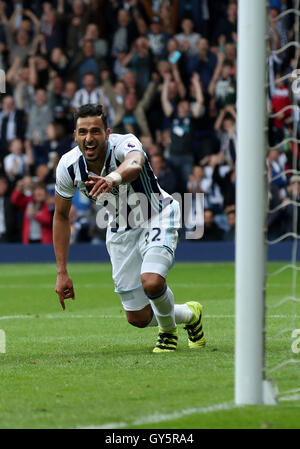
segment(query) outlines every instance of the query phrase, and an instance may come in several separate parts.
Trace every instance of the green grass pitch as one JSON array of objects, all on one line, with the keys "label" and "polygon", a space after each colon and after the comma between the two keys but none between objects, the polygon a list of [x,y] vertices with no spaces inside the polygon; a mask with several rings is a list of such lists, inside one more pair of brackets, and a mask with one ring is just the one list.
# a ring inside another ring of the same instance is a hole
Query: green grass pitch
[{"label": "green grass pitch", "polygon": [[[207,339],[207,346],[198,351],[188,350],[186,332],[180,326],[178,351],[168,354],[152,354],[157,335],[157,328],[137,329],[127,323],[117,294],[113,292],[110,264],[90,264],[69,264],[69,271],[75,284],[76,300],[66,302],[66,311],[62,312],[55,291],[55,264],[28,264],[0,265],[0,327],[6,334],[6,352],[0,354],[0,428],[154,428],[158,429],[247,428],[300,428],[300,392],[291,391],[300,387],[300,354],[291,352],[291,329],[300,329],[300,304],[288,301],[277,308],[267,309],[267,338],[266,365],[272,379],[277,382],[281,399],[277,406],[247,406],[238,408],[234,406],[234,264],[175,264],[168,277],[168,283],[174,292],[177,303],[198,299],[204,306],[204,328]],[[269,278],[267,289],[269,307],[292,293],[292,270],[286,270],[277,276]],[[269,271],[275,271],[280,264],[269,264]],[[295,362],[280,366],[284,362],[291,359]]]}]

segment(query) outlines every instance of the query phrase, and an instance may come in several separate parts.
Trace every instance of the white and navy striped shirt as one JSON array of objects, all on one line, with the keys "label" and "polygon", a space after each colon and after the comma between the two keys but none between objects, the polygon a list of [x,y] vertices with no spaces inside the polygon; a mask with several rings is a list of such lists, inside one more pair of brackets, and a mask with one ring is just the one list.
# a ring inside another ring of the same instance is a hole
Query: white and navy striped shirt
[{"label": "white and navy striped shirt", "polygon": [[[127,211],[124,211],[128,214],[134,209],[136,214],[149,219],[152,213],[160,213],[164,207],[172,202],[173,198],[160,187],[150,165],[147,155],[143,150],[141,142],[132,134],[128,134],[122,135],[113,133],[109,137],[107,154],[101,174],[102,178],[118,168],[128,154],[133,151],[141,151],[145,157],[145,161],[142,171],[136,180],[129,183],[114,187],[111,192],[116,197],[116,212],[118,217],[120,213],[120,207],[119,200],[123,190],[127,190],[127,198],[131,198],[126,205]],[[89,195],[90,188],[85,185],[89,175],[98,176],[88,170],[84,156],[77,145],[75,148],[62,156],[58,165],[56,172],[56,193],[63,198],[70,201],[78,188],[84,195],[93,200]],[[113,222],[115,217],[110,216],[109,223]],[[135,200],[137,196],[139,200],[142,196],[144,202]],[[103,206],[107,207],[104,199]]]}]

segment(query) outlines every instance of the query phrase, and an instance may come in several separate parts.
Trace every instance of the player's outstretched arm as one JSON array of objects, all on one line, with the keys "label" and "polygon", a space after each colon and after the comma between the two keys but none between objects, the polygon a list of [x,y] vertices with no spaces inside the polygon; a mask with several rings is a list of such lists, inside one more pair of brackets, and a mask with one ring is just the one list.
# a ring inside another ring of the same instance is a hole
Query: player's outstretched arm
[{"label": "player's outstretched arm", "polygon": [[90,181],[85,182],[87,186],[93,186],[89,196],[96,198],[101,194],[104,194],[110,191],[113,186],[119,185],[122,183],[130,183],[138,177],[142,170],[145,161],[145,157],[141,152],[137,151],[132,151],[126,156],[124,160],[117,169],[105,177],[104,178],[100,178],[89,176]]},{"label": "player's outstretched arm", "polygon": [[57,271],[56,292],[58,295],[63,310],[65,310],[65,300],[70,298],[75,299],[72,279],[69,276],[67,270],[67,260],[70,237],[70,229],[69,214],[72,202],[69,200],[65,200],[56,194],[55,197],[55,210],[53,222],[53,237],[54,249],[56,257]]}]

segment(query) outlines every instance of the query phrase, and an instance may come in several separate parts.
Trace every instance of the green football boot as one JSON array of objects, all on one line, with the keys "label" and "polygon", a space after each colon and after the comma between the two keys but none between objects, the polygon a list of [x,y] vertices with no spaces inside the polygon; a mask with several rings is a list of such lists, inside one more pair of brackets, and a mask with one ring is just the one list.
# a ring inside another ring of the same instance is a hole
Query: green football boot
[{"label": "green football boot", "polygon": [[163,330],[159,328],[159,332],[157,341],[156,345],[153,350],[154,353],[162,353],[171,352],[175,351],[177,347],[178,335],[178,331],[177,326],[174,330],[170,331],[163,331]]},{"label": "green football boot", "polygon": [[188,344],[189,348],[193,349],[197,349],[206,345],[206,340],[204,334],[202,325],[203,307],[199,302],[191,301],[186,303],[186,304],[190,309],[193,313],[193,318],[191,322],[184,327],[188,334]]}]

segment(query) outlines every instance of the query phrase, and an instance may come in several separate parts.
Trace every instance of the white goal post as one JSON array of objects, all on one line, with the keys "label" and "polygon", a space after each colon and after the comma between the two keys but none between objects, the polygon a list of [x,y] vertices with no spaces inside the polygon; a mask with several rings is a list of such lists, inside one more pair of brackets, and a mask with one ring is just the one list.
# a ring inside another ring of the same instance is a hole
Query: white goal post
[{"label": "white goal post", "polygon": [[269,384],[264,381],[264,302],[265,280],[265,237],[264,233],[265,225],[265,179],[266,161],[265,156],[266,140],[266,33],[267,5],[264,0],[239,0],[238,33],[237,94],[237,174],[236,197],[237,211],[235,269],[235,403],[239,405],[273,403],[272,399],[267,398]]}]

